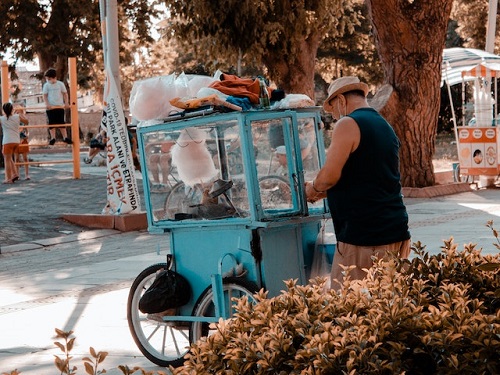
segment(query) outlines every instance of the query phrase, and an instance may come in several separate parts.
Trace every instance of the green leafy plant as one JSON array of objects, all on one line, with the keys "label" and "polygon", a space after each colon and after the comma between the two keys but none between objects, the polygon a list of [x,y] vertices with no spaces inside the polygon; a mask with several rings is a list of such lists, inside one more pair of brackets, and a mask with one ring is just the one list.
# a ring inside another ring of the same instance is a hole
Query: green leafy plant
[{"label": "green leafy plant", "polygon": [[[70,354],[74,346],[76,338],[72,337],[73,331],[65,331],[56,328],[55,330],[57,339],[62,339],[62,342],[57,341],[53,343],[64,353],[62,357],[55,355],[55,365],[61,374],[74,375],[77,373],[77,367],[70,364],[70,363],[73,358]],[[101,351],[97,352],[93,347],[89,347],[90,357],[81,358],[84,364],[86,374],[91,375],[97,375],[106,374],[106,369],[98,370],[98,365],[104,361],[108,355],[108,352]],[[117,367],[125,375],[130,375],[135,373],[139,370],[142,375],[167,375],[167,373],[160,371],[156,372],[152,371],[147,371],[140,367],[136,367],[130,368],[124,364]],[[16,369],[8,373],[2,373],[2,375],[19,375],[22,373]]]},{"label": "green leafy plant", "polygon": [[[287,290],[273,298],[269,298],[263,290],[255,295],[256,304],[244,298],[237,301],[237,312],[233,318],[216,324],[216,332],[192,345],[183,367],[170,370],[175,374],[222,374],[233,375],[253,374],[394,374],[421,375],[438,374],[500,374],[500,254],[483,256],[475,244],[467,244],[460,252],[452,238],[444,242],[440,253],[431,256],[420,242],[413,243],[414,258],[408,261],[394,258],[376,263],[363,281],[351,281],[347,273],[341,292],[325,291],[326,279],[318,278],[303,287],[293,280],[285,281]],[[61,374],[76,374],[77,368],[69,366],[75,339],[71,337],[72,333],[56,329],[57,337],[65,341],[54,343],[63,351],[63,358],[56,356],[55,363]],[[107,352],[97,352],[90,347],[91,357],[82,358],[88,375],[104,374],[96,368],[107,356]],[[124,375],[129,375],[140,371],[142,375],[155,375],[139,367],[118,366]],[[500,251],[500,240],[491,220],[487,223],[497,242],[493,244]],[[20,371],[15,370],[1,375],[19,375]],[[167,375],[159,370],[157,375]]]},{"label": "green leafy plant", "polygon": [[[74,346],[75,337],[71,337],[74,331],[64,331],[56,328],[56,338],[64,340],[63,343],[57,341],[53,344],[60,348],[64,355],[63,357],[55,356],[55,365],[59,371],[63,374],[71,375],[76,374],[77,368],[76,366],[71,367],[70,362],[73,357],[69,355]],[[108,354],[107,352],[96,352],[94,348],[90,346],[90,353],[91,357],[84,357],[82,360],[84,364],[86,374],[91,375],[98,375],[106,373],[106,370],[98,370],[98,365],[104,361]]]},{"label": "green leafy plant", "polygon": [[299,287],[293,279],[286,282],[287,290],[277,297],[268,298],[265,292],[256,293],[256,305],[243,298],[237,303],[237,313],[232,320],[218,322],[216,333],[193,344],[183,367],[174,370],[174,374],[222,373],[227,374],[476,374],[500,374],[500,308],[496,294],[500,284],[499,269],[485,266],[499,263],[499,255],[484,255],[471,243],[460,252],[451,239],[445,242],[439,254],[431,256],[418,241],[412,248],[416,256],[411,260],[392,259],[378,262],[363,281],[351,281],[348,276],[340,292],[324,291],[325,279],[316,279],[309,285]]},{"label": "green leafy plant", "polygon": [[82,360],[84,363],[86,373],[90,375],[97,375],[106,373],[106,370],[99,371],[97,370],[98,366],[98,364],[102,363],[104,361],[108,354],[107,352],[96,352],[94,348],[90,346],[90,353],[92,358],[88,357],[84,357]]},{"label": "green leafy plant", "polygon": [[70,361],[72,357],[70,353],[74,346],[75,338],[69,338],[73,333],[73,331],[66,332],[62,330],[56,328],[56,338],[65,340],[63,343],[57,341],[53,343],[59,348],[60,348],[64,355],[64,357],[62,358],[56,355],[55,358],[55,365],[62,374],[72,375],[76,373],[77,368],[76,366],[70,367]]}]

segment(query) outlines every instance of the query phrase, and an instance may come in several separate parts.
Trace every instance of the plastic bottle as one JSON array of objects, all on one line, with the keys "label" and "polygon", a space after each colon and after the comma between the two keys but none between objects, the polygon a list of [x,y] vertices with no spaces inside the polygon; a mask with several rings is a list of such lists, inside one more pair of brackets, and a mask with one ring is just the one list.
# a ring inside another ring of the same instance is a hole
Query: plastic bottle
[{"label": "plastic bottle", "polygon": [[260,89],[260,96],[259,94],[260,107],[263,109],[270,109],[270,102],[269,95],[265,82],[262,78],[259,79]]}]

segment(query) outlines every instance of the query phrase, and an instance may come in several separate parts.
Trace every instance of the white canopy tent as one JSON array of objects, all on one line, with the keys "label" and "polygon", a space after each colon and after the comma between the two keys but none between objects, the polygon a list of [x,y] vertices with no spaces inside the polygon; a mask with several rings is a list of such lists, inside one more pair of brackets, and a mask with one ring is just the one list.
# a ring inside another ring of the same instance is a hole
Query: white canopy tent
[{"label": "white canopy tent", "polygon": [[475,74],[465,75],[462,72],[474,70],[479,64],[494,64],[494,66],[500,63],[500,56],[481,50],[469,48],[456,48],[443,49],[442,73],[441,84],[446,84],[450,101],[455,134],[458,140],[456,117],[451,92],[451,86],[468,81],[476,79]]},{"label": "white canopy tent", "polygon": [[[500,63],[500,56],[477,49],[463,48],[449,48],[443,50],[442,73],[442,84],[445,83],[450,86],[457,84],[462,82],[462,72],[470,70],[475,66],[481,63]],[[471,80],[475,78],[470,77]]]},{"label": "white canopy tent", "polygon": [[[494,101],[491,97],[491,83],[493,78],[496,78],[500,75],[500,63],[491,63],[483,62],[474,66],[470,69],[462,71],[462,104],[463,108],[462,117],[462,124],[465,125],[465,106],[466,102],[465,91],[465,82],[471,80],[475,79],[475,94],[477,94],[479,80],[475,78],[483,78],[483,88],[482,86],[484,96],[482,99],[488,102],[482,104],[488,112],[485,120],[481,122],[477,122],[477,124],[487,126],[491,125],[493,120],[492,113],[496,113],[494,117],[496,125],[498,116],[497,97],[498,88],[496,79],[494,81]],[[482,97],[475,97],[475,104],[476,120],[477,120],[479,109],[476,108],[479,103],[476,102]]]}]

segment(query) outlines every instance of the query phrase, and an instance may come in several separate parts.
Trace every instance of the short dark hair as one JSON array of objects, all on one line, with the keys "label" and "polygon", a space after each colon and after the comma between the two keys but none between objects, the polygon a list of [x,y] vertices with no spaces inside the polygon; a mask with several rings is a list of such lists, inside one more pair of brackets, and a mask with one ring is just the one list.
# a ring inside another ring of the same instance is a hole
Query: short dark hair
[{"label": "short dark hair", "polygon": [[53,68],[49,68],[44,74],[45,77],[54,78],[56,78],[57,74],[56,75],[56,70]]}]

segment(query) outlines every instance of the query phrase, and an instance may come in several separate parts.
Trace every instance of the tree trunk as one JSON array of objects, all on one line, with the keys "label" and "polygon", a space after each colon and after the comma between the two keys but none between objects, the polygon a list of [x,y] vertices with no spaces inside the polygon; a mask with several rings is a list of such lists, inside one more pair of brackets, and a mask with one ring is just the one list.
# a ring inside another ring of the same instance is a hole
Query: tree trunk
[{"label": "tree trunk", "polygon": [[433,164],[434,146],[440,102],[440,89],[442,54],[448,22],[453,0],[410,1],[406,0],[367,0],[375,41],[384,71],[384,83],[392,86],[392,92],[387,103],[380,111],[393,126],[401,142],[400,156],[402,185],[406,187],[424,187],[434,185],[435,181]]},{"label": "tree trunk", "polygon": [[308,95],[311,99],[315,100],[314,72],[315,72],[315,60],[319,43],[319,36],[313,35],[307,39],[302,41],[301,46],[298,53],[286,55],[279,55],[269,52],[263,59],[266,66],[269,70],[271,78],[276,81],[279,87],[288,93],[298,93]]}]

